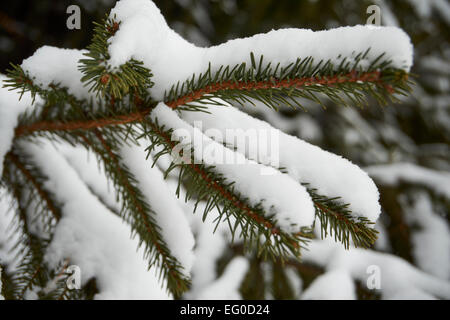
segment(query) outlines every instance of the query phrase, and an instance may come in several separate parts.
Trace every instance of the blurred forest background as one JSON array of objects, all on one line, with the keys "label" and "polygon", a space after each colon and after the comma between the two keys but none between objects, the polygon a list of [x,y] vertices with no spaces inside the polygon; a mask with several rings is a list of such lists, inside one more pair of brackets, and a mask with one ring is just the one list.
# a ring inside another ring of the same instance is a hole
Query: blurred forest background
[{"label": "blurred forest background", "polygon": [[[288,109],[276,113],[266,108],[249,108],[248,112],[287,132],[351,160],[368,171],[380,188],[383,213],[376,227],[381,231],[375,250],[392,253],[410,262],[422,270],[446,281],[450,280],[450,237],[449,232],[450,182],[450,6],[447,0],[380,0],[376,1],[332,0],[180,0],[173,1],[155,0],[171,27],[190,41],[200,46],[210,46],[238,37],[244,37],[278,28],[292,27],[319,30],[348,25],[365,24],[369,15],[365,11],[370,4],[377,4],[381,9],[382,25],[395,25],[401,27],[411,36],[415,49],[414,66],[411,72],[416,75],[412,96],[401,99],[400,103],[382,107],[375,103],[365,109],[347,108],[329,103],[326,109],[310,103],[307,113]],[[92,22],[101,20],[114,4],[113,0],[16,0],[0,2],[0,72],[4,74],[10,62],[19,64],[43,44],[69,48],[84,48],[89,44],[92,34]],[[282,265],[276,262],[271,265],[273,272],[269,280],[261,262],[255,257],[241,289],[243,298],[271,298],[284,299],[295,298],[298,293],[287,280]],[[303,290],[323,271],[320,267],[306,263],[300,263],[293,266],[303,279]],[[66,25],[66,7],[75,3],[81,7],[81,30],[67,30]],[[234,246],[218,262],[219,275],[232,256],[240,253],[241,248]],[[378,294],[358,284],[358,298],[379,298]],[[264,286],[268,281],[274,284],[268,293]]]}]

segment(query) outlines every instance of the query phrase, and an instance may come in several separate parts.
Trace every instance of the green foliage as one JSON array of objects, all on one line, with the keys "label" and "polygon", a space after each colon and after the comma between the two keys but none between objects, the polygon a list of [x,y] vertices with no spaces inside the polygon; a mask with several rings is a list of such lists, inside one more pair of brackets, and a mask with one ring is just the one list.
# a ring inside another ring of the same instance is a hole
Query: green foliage
[{"label": "green foliage", "polygon": [[178,297],[189,288],[190,280],[185,277],[182,272],[183,267],[179,263],[176,258],[172,256],[169,249],[162,238],[161,231],[155,220],[155,212],[151,209],[151,205],[147,202],[143,193],[138,187],[138,181],[122,159],[120,152],[121,143],[122,139],[115,134],[104,131],[95,130],[91,132],[80,134],[80,143],[85,145],[96,153],[99,159],[105,166],[105,174],[112,183],[118,199],[121,198],[122,206],[119,216],[128,223],[133,231],[133,236],[138,236],[139,242],[139,246],[144,246],[144,256],[148,261],[148,266],[149,270],[153,266],[158,266],[159,276],[167,280],[168,289]]},{"label": "green foliage", "polygon": [[345,106],[365,106],[367,102],[367,96],[370,95],[385,105],[388,99],[395,99],[393,94],[406,95],[410,90],[408,74],[401,70],[390,68],[390,61],[384,58],[382,54],[371,62],[367,68],[361,67],[361,62],[367,59],[370,48],[364,52],[358,53],[350,61],[349,57],[338,56],[340,62],[335,65],[330,60],[317,62],[311,57],[299,58],[285,67],[280,67],[280,63],[274,65],[270,62],[266,63],[261,55],[257,63],[254,53],[250,53],[251,63],[249,67],[245,62],[232,66],[222,66],[213,72],[210,64],[206,71],[172,87],[166,94],[164,100],[169,106],[182,105],[182,109],[193,110],[201,108],[198,103],[219,104],[215,98],[219,98],[229,103],[244,106],[250,104],[254,105],[254,100],[260,101],[268,107],[276,110],[281,106],[287,106],[304,109],[300,99],[308,99],[323,105],[321,94],[336,103]]},{"label": "green foliage", "polygon": [[120,22],[115,21],[115,19],[108,18],[99,23],[95,23],[94,34],[92,42],[88,47],[89,52],[84,54],[90,59],[84,59],[80,60],[81,64],[79,68],[84,74],[81,81],[86,83],[86,85],[90,85],[90,91],[96,92],[103,98],[121,99],[127,95],[133,96],[135,95],[140,96],[145,95],[146,89],[152,86],[150,70],[144,67],[142,62],[132,59],[117,68],[113,68],[107,64],[110,57],[108,51],[108,39],[115,34],[119,28]]},{"label": "green foliage", "polygon": [[[212,210],[216,209],[219,215],[215,218],[216,228],[221,223],[227,223],[231,232],[233,240],[236,236],[236,231],[239,231],[238,238],[243,240],[245,248],[254,250],[265,258],[269,257],[273,259],[277,257],[284,259],[292,256],[300,257],[300,247],[308,242],[302,235],[306,230],[301,234],[288,234],[276,228],[276,222],[272,216],[264,212],[261,203],[256,205],[250,205],[248,199],[234,189],[233,182],[214,170],[214,167],[201,164],[194,164],[194,160],[190,161],[173,161],[165,173],[165,177],[173,170],[178,169],[178,182],[177,195],[180,196],[180,189],[183,182],[189,181],[189,186],[186,190],[186,201],[191,200],[195,202],[195,212],[200,202],[204,202],[204,209],[202,215],[203,222]],[[143,124],[144,132],[140,137],[152,143],[147,149],[149,154],[158,147],[162,149],[157,152],[154,159],[155,163],[161,156],[172,153],[174,143],[170,139],[172,130],[168,130],[158,124],[148,120]]]},{"label": "green foliage", "polygon": [[[7,87],[22,92],[30,92],[34,101],[37,95],[42,99],[42,105],[20,116],[13,148],[5,165],[2,182],[16,199],[17,230],[20,234],[21,264],[6,286],[7,295],[22,299],[27,289],[38,288],[40,298],[62,299],[92,297],[96,289],[95,283],[90,283],[80,292],[68,292],[59,271],[47,270],[43,258],[46,246],[51,241],[53,229],[61,216],[61,207],[43,187],[47,179],[17,146],[20,139],[32,139],[38,137],[80,145],[95,152],[123,205],[118,214],[130,227],[144,249],[149,268],[157,265],[168,289],[177,298],[189,288],[190,281],[181,272],[182,267],[172,255],[162,236],[151,207],[138,187],[138,178],[133,175],[120,155],[120,147],[126,143],[138,143],[139,138],[150,142],[147,152],[159,150],[154,160],[172,151],[171,131],[146,117],[156,105],[148,90],[153,86],[151,70],[145,67],[142,62],[133,59],[114,69],[109,64],[108,41],[119,29],[121,23],[109,17],[95,26],[93,38],[85,59],[80,60],[79,69],[85,74],[81,80],[96,94],[97,101],[86,101],[77,99],[58,83],[53,83],[47,88],[40,88],[21,67],[13,65],[8,74]],[[265,62],[263,56],[257,58],[250,52],[251,65],[222,66],[214,72],[211,67],[181,83],[173,84],[163,100],[169,107],[194,111],[207,111],[205,104],[220,104],[216,98],[237,105],[254,104],[256,99],[272,109],[285,105],[295,108],[303,108],[301,99],[308,99],[323,105],[323,96],[340,105],[366,105],[368,94],[383,104],[395,94],[408,94],[410,87],[407,73],[390,67],[390,62],[381,55],[366,68],[362,68],[360,62],[368,57],[369,49],[355,55],[349,63],[349,57],[341,57],[338,66],[328,61],[316,61],[311,57],[300,57],[286,67]],[[172,170],[178,173],[178,197],[182,186],[186,186],[186,200],[194,201],[196,210],[200,203],[204,204],[203,221],[213,211],[218,213],[215,224],[226,223],[234,238],[242,238],[245,250],[254,252],[256,259],[290,262],[293,257],[299,258],[312,234],[306,227],[294,235],[279,230],[273,214],[264,212],[262,204],[250,205],[248,198],[235,190],[233,181],[215,171],[214,167],[201,164],[178,163],[174,161],[165,172],[166,178]],[[322,236],[331,233],[348,248],[351,242],[358,247],[369,248],[376,239],[376,232],[366,218],[353,218],[347,204],[340,203],[339,199],[320,196],[314,188],[307,188],[315,204],[317,218],[322,224]],[[47,227],[45,240],[35,237],[28,229],[30,211]],[[286,286],[287,278],[279,272],[274,281]]]},{"label": "green foliage", "polygon": [[344,244],[345,248],[349,248],[351,243],[356,247],[369,248],[373,245],[377,238],[378,231],[371,226],[375,224],[365,217],[353,217],[349,208],[349,204],[342,203],[339,197],[333,198],[326,197],[317,193],[317,189],[311,188],[307,188],[308,191],[315,205],[316,215],[320,222],[321,232],[322,239],[330,234],[330,236],[334,236],[335,240]]},{"label": "green foliage", "polygon": [[[68,292],[64,282],[54,281],[55,271],[48,268],[44,259],[44,255],[52,237],[55,226],[61,215],[59,207],[42,185],[46,179],[36,166],[17,147],[6,155],[10,165],[6,167],[3,176],[3,182],[10,191],[16,202],[12,205],[16,212],[16,218],[13,222],[11,238],[16,241],[12,250],[20,262],[13,275],[8,275],[9,279],[3,283],[6,289],[6,296],[12,299],[25,299],[31,291],[37,292],[38,296],[46,297],[58,296],[58,292],[63,291],[66,298],[74,298],[74,292]],[[32,231],[38,225],[42,226],[43,230],[39,237]],[[50,287],[47,286],[53,280],[54,284]]]}]

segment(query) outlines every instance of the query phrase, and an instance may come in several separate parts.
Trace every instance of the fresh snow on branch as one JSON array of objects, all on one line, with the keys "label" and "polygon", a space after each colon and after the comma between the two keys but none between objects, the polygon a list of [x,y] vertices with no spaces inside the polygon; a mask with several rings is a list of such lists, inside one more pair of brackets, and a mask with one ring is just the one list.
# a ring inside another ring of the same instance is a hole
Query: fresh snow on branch
[{"label": "fresh snow on branch", "polygon": [[94,154],[89,152],[83,147],[79,146],[75,147],[65,143],[58,143],[57,148],[60,153],[64,156],[67,161],[76,171],[80,178],[101,201],[111,210],[117,213],[119,213],[123,204],[121,198],[116,195],[113,184],[107,179],[103,162],[96,158]]},{"label": "fresh snow on branch", "polygon": [[32,101],[30,93],[25,92],[19,101],[20,93],[16,91],[15,92],[9,91],[3,87],[6,77],[0,74],[0,173],[3,173],[3,165],[4,157],[9,150],[11,146],[14,135],[14,129],[18,122],[18,116],[26,110],[32,108]]},{"label": "fresh snow on branch", "polygon": [[223,44],[207,48],[197,47],[185,40],[169,27],[159,10],[151,0],[122,0],[111,10],[110,17],[120,21],[120,28],[110,40],[109,50],[110,58],[108,64],[112,67],[118,67],[133,58],[142,62],[153,72],[155,85],[150,90],[155,99],[162,100],[165,92],[169,90],[171,85],[184,81],[207,70],[210,62],[212,72],[216,71],[222,66],[234,66],[243,62],[251,66],[250,51],[257,57],[263,55],[265,60],[271,62],[274,67],[279,62],[281,67],[285,67],[299,58],[313,57],[317,63],[321,60],[339,64],[343,56],[350,62],[355,61],[356,55],[372,48],[364,60],[358,64],[363,68],[368,68],[371,62],[385,52],[384,58],[392,61],[391,67],[409,71],[412,64],[412,46],[409,38],[401,29],[394,27],[353,26],[315,32],[307,29],[287,29],[275,30],[247,38],[231,40]]},{"label": "fresh snow on branch", "polygon": [[[251,205],[255,206],[261,203],[266,212],[274,213],[278,226],[286,232],[298,232],[300,226],[309,226],[313,223],[315,211],[312,201],[305,188],[289,176],[281,173],[274,169],[245,158],[242,154],[234,152],[206,136],[198,129],[179,118],[176,112],[167,107],[164,103],[160,103],[150,114],[152,120],[165,127],[166,130],[173,129],[172,140],[180,141],[178,145],[188,145],[183,150],[192,150],[194,161],[216,167],[213,169],[228,179],[235,182],[233,186],[239,192],[248,198]],[[233,163],[226,163],[223,159],[233,159]]]},{"label": "fresh snow on branch", "polygon": [[91,98],[95,97],[95,94],[89,92],[88,88],[81,82],[82,72],[78,70],[78,66],[79,60],[84,58],[83,53],[87,52],[86,50],[66,49],[49,46],[44,46],[36,50],[34,54],[22,62],[21,67],[31,79],[33,83],[42,89],[49,90],[51,85],[56,85],[68,89],[68,93],[79,99],[89,100]]},{"label": "fresh snow on branch", "polygon": [[76,172],[49,142],[41,141],[37,144],[26,142],[20,144],[33,160],[49,178],[45,186],[62,204],[63,215],[57,226],[52,240],[45,257],[50,266],[56,267],[59,262],[70,256],[70,263],[80,267],[82,285],[95,276],[100,293],[94,297],[100,299],[165,299],[170,298],[158,280],[158,271],[154,267],[147,271],[147,263],[143,256],[143,247],[136,252],[138,245],[138,239],[130,239],[131,230],[121,219],[107,210],[89,190],[80,179]]},{"label": "fresh snow on branch", "polygon": [[134,146],[122,146],[120,152],[122,158],[131,171],[138,179],[138,184],[139,188],[146,197],[151,205],[152,210],[156,213],[156,223],[160,227],[165,242],[174,256],[181,264],[183,268],[182,270],[185,276],[189,276],[190,271],[193,263],[193,255],[194,239],[187,220],[175,197],[174,193],[169,189],[161,171],[156,167],[152,167],[153,159],[146,159],[146,151],[142,147]]},{"label": "fresh snow on branch", "polygon": [[[341,197],[345,203],[349,203],[353,215],[366,217],[372,221],[376,221],[380,213],[379,194],[375,184],[365,172],[348,160],[306,142],[296,137],[284,133],[272,127],[266,122],[254,118],[232,106],[225,107],[212,105],[208,105],[208,113],[182,111],[182,118],[192,124],[199,120],[204,130],[213,133],[218,130],[226,140],[222,142],[234,147],[239,152],[251,159],[267,165],[273,162],[273,157],[279,157],[279,166],[285,169],[292,178],[299,183],[309,183],[311,187],[317,188],[320,194],[330,197]],[[251,130],[262,132],[277,131],[279,147],[274,150],[267,148],[260,148],[262,135],[255,135],[252,143],[244,145],[236,142],[233,135],[226,134],[226,130],[241,130],[242,135],[251,134]]]}]

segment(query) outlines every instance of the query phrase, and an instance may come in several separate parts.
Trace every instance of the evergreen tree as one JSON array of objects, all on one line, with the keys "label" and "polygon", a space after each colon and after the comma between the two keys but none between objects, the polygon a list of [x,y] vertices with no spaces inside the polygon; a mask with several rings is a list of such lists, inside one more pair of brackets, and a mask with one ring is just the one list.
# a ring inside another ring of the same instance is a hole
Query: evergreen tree
[{"label": "evergreen tree", "polygon": [[[334,43],[328,34],[305,34],[300,31],[278,32],[226,44],[220,47],[201,50],[182,40],[168,28],[154,5],[148,1],[122,0],[102,23],[96,25],[91,45],[83,52],[44,47],[23,63],[12,67],[5,82],[7,87],[20,92],[21,101],[15,103],[10,92],[6,101],[21,113],[16,127],[14,114],[5,129],[15,128],[3,164],[2,184],[6,198],[10,199],[14,214],[11,218],[14,231],[8,241],[18,263],[2,274],[5,298],[72,298],[115,297],[104,262],[117,262],[130,256],[130,245],[120,246],[121,236],[115,242],[107,232],[123,233],[124,225],[108,217],[116,213],[126,224],[141,251],[132,254],[144,256],[148,269],[144,283],[160,284],[173,296],[214,297],[220,286],[219,280],[197,294],[195,283],[189,292],[193,241],[191,229],[198,228],[197,250],[209,251],[199,235],[221,247],[220,240],[209,238],[193,219],[190,224],[182,211],[183,205],[168,195],[172,189],[205,224],[207,232],[223,232],[233,243],[233,255],[222,257],[221,266],[226,265],[221,278],[230,280],[234,291],[243,283],[243,290],[257,290],[254,278],[267,266],[273,274],[271,286],[275,294],[293,285],[301,255],[311,238],[332,236],[345,247],[370,248],[378,235],[373,225],[379,213],[378,194],[373,182],[358,168],[347,161],[280,132],[279,167],[272,168],[269,154],[255,155],[231,141],[207,135],[206,129],[244,128],[273,129],[235,109],[251,105],[276,110],[285,106],[302,110],[306,100],[324,105],[328,100],[340,105],[365,106],[368,94],[383,104],[409,92],[408,70],[411,65],[409,39],[398,29],[374,29],[358,27],[327,32],[352,38],[348,43]],[[67,290],[65,270],[72,264],[80,265],[88,274],[81,290]],[[244,164],[225,164],[204,155],[202,148],[243,160]],[[434,280],[429,284],[436,295],[446,297],[446,287]],[[92,259],[92,254],[102,255],[109,245],[119,252],[104,259]],[[305,40],[308,49],[293,53],[295,41]],[[345,274],[328,274],[328,281],[348,281]],[[87,152],[97,157],[84,166],[78,160]],[[314,49],[323,46],[322,39],[330,39],[327,54]],[[320,250],[323,243],[313,240],[310,251]],[[135,280],[123,278],[132,291],[134,281],[142,280],[137,273]],[[103,175],[93,173],[92,166],[99,166]],[[194,128],[195,122],[201,120],[205,128]],[[243,279],[247,267],[256,270]],[[184,144],[180,154],[176,148],[181,139]],[[235,254],[247,256],[250,261],[236,258]],[[387,46],[376,39],[386,36]],[[163,294],[153,287],[155,297]],[[195,138],[184,140],[186,132]],[[260,176],[264,169],[272,175]]]}]

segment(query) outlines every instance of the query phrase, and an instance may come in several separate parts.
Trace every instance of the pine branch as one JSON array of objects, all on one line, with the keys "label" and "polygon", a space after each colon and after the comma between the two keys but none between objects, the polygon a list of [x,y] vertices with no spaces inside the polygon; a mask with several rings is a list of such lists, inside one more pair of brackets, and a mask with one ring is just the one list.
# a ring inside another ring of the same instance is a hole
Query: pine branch
[{"label": "pine branch", "polygon": [[179,296],[188,289],[190,282],[182,273],[182,267],[175,257],[172,256],[169,249],[164,241],[160,232],[160,228],[155,221],[155,214],[145,199],[145,197],[137,186],[138,183],[136,178],[129,170],[119,154],[117,142],[119,139],[115,136],[106,136],[106,132],[101,133],[99,130],[95,130],[89,135],[80,133],[80,137],[88,147],[96,153],[104,163],[105,171],[108,177],[113,183],[118,196],[120,195],[123,200],[123,206],[120,215],[132,228],[135,233],[139,236],[139,247],[144,243],[145,252],[145,256],[149,258],[148,267],[149,268],[156,264],[161,267],[160,274],[166,281],[169,289],[175,296]]},{"label": "pine branch", "polygon": [[[61,219],[61,213],[51,196],[42,186],[46,178],[34,164],[21,154],[19,148],[16,147],[6,155],[8,162],[4,170],[3,179],[5,185],[13,196],[17,207],[16,213],[15,234],[19,233],[20,235],[12,250],[18,249],[16,257],[20,262],[10,280],[11,294],[16,299],[25,299],[27,291],[37,289],[38,297],[45,298],[43,291],[51,280],[53,271],[49,269],[42,259],[53,236],[55,224]],[[31,225],[35,223],[35,218],[41,218],[42,224],[45,228],[45,234],[38,237],[31,232]],[[66,289],[65,282],[58,282],[47,293],[52,294]],[[34,219],[30,219],[30,211],[35,215]],[[67,293],[66,297],[72,297],[71,293]],[[31,188],[35,190],[26,190]]]},{"label": "pine branch", "polygon": [[[202,220],[205,220],[209,212],[216,208],[220,215],[215,219],[216,229],[220,222],[227,222],[234,240],[237,231],[239,231],[239,238],[243,239],[246,249],[256,248],[258,255],[274,258],[279,257],[285,259],[292,255],[299,257],[302,245],[307,243],[307,239],[302,237],[309,232],[305,229],[296,234],[289,234],[279,229],[272,217],[266,216],[260,204],[252,206],[244,196],[235,191],[233,184],[222,175],[214,171],[214,167],[192,162],[172,163],[165,173],[166,177],[175,167],[179,169],[177,194],[179,198],[181,184],[185,181],[189,181],[190,188],[187,188],[186,201],[192,199],[196,202],[194,212],[201,200],[206,202]],[[163,154],[171,154],[175,144],[171,139],[171,131],[147,119],[143,125],[144,131],[140,138],[150,139],[151,144],[147,149],[149,155],[158,145],[164,148],[154,156],[155,163]]]},{"label": "pine branch", "polygon": [[[23,156],[21,160],[18,155],[13,152],[9,152],[6,156],[6,159],[10,160],[13,165],[19,170],[25,179],[27,181],[33,186],[37,193],[40,198],[45,202],[45,206],[51,214],[52,216],[45,221],[48,226],[60,220],[61,216],[61,212],[57,208],[48,192],[42,188],[43,182],[46,179],[33,164],[28,161]],[[54,220],[53,223],[49,221],[50,219]],[[14,187],[20,187],[19,185]],[[30,168],[28,170],[27,166]],[[18,190],[15,188],[17,192]]]},{"label": "pine branch", "polygon": [[[119,30],[120,24],[115,18],[108,18],[95,26],[93,39],[85,59],[80,60],[79,69],[84,75],[81,81],[90,87],[89,91],[97,94],[98,101],[79,100],[57,82],[45,88],[35,85],[33,77],[18,66],[12,65],[6,86],[21,93],[30,92],[34,104],[37,95],[41,98],[39,107],[21,116],[15,132],[16,139],[42,136],[51,139],[61,139],[75,145],[82,145],[94,151],[104,163],[107,176],[114,184],[124,203],[120,215],[139,237],[139,247],[143,244],[150,266],[155,263],[161,266],[159,275],[167,281],[168,289],[177,297],[189,287],[189,281],[181,271],[182,266],[171,254],[163,239],[152,210],[138,186],[136,178],[128,169],[118,151],[121,143],[137,142],[136,123],[142,125],[144,132],[140,137],[149,139],[151,144],[147,151],[152,152],[158,145],[163,148],[155,157],[155,163],[160,156],[171,153],[175,145],[171,140],[171,132],[147,117],[157,103],[148,93],[153,84],[151,71],[140,61],[132,59],[116,68],[109,66],[108,40]],[[308,99],[323,105],[323,96],[340,105],[365,106],[369,94],[381,103],[395,99],[396,94],[406,95],[410,89],[409,73],[392,67],[383,54],[367,64],[369,49],[352,57],[339,56],[337,65],[327,61],[316,61],[311,57],[300,57],[284,68],[279,64],[265,63],[263,55],[257,58],[250,51],[250,65],[243,63],[232,66],[222,66],[216,70],[211,67],[181,83],[173,84],[165,94],[163,101],[173,109],[184,109],[192,111],[207,111],[205,104],[221,104],[220,99],[230,104],[247,105],[258,101],[275,110],[282,105],[303,108],[301,99]],[[217,172],[215,167],[192,163],[172,163],[165,173],[166,177],[173,169],[178,168],[178,197],[181,184],[190,181],[185,200],[193,199],[197,206],[200,201],[206,201],[203,221],[213,209],[217,209],[216,224],[227,223],[234,239],[237,231],[246,249],[255,248],[258,256],[287,259],[300,256],[300,250],[310,236],[310,229],[304,229],[295,234],[289,234],[278,228],[274,216],[265,213],[261,204],[251,205],[249,199],[235,190],[233,182]],[[18,203],[18,218],[23,236],[20,240],[26,251],[19,272],[17,289],[21,298],[29,288],[44,287],[55,273],[47,269],[42,258],[48,240],[38,239],[29,232],[27,212],[32,204],[40,207],[39,215],[46,218],[45,223],[49,228],[50,240],[52,228],[61,216],[57,205],[42,185],[45,180],[36,167],[18,154],[10,152],[3,179]],[[377,233],[365,217],[352,217],[347,204],[341,204],[338,198],[328,198],[319,194],[316,189],[308,188],[316,209],[316,214],[321,223],[322,237],[330,232],[348,248],[351,240],[356,246],[366,248],[372,245]],[[54,291],[42,293],[41,297],[64,298],[76,297],[78,293],[69,294],[67,287],[57,286]],[[30,191],[30,202],[24,203],[22,187],[26,185]]]},{"label": "pine branch", "polygon": [[95,23],[93,41],[88,47],[89,52],[84,54],[89,59],[81,59],[79,69],[85,75],[80,80],[90,86],[90,90],[98,93],[102,98],[106,98],[113,102],[118,99],[122,99],[124,96],[129,95],[138,97],[146,94],[146,90],[154,85],[151,80],[152,75],[149,69],[143,67],[143,62],[132,59],[117,68],[113,68],[106,63],[110,57],[108,51],[108,39],[116,33],[120,25],[114,18],[108,18],[99,23]]},{"label": "pine branch", "polygon": [[334,198],[329,198],[319,194],[317,189],[307,187],[309,184],[304,184],[314,203],[316,210],[316,217],[320,220],[321,232],[321,237],[325,238],[329,232],[331,237],[334,234],[335,241],[338,241],[344,244],[345,248],[348,249],[350,245],[350,240],[352,240],[354,247],[370,248],[373,245],[377,238],[378,231],[371,227],[374,223],[364,217],[354,217],[348,208],[350,204],[345,204],[339,201],[340,197]]},{"label": "pine branch", "polygon": [[213,74],[210,64],[206,71],[183,82],[172,86],[170,90],[166,92],[164,100],[167,105],[174,109],[183,106],[187,110],[202,110],[201,106],[192,102],[212,104],[219,104],[214,98],[219,98],[231,104],[236,104],[240,105],[253,104],[253,100],[257,100],[276,110],[279,106],[286,105],[294,108],[299,107],[304,109],[298,99],[303,98],[322,104],[317,94],[323,94],[336,103],[342,105],[351,105],[364,106],[366,102],[366,97],[369,93],[381,103],[386,103],[386,99],[394,99],[393,94],[407,94],[410,90],[408,78],[408,74],[402,70],[390,68],[390,61],[383,58],[384,54],[373,60],[368,68],[362,68],[359,63],[366,58],[370,49],[365,52],[360,53],[354,58],[355,62],[349,62],[347,57],[340,57],[340,64],[334,65],[330,60],[325,62],[321,60],[317,64],[312,57],[299,58],[286,67],[272,66],[271,62],[266,64],[261,56],[257,64],[253,52],[250,53],[251,61],[251,66],[247,66],[245,62],[234,66],[222,66]]}]

